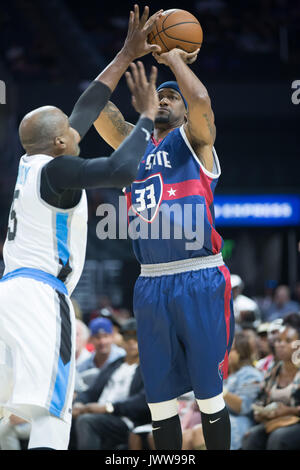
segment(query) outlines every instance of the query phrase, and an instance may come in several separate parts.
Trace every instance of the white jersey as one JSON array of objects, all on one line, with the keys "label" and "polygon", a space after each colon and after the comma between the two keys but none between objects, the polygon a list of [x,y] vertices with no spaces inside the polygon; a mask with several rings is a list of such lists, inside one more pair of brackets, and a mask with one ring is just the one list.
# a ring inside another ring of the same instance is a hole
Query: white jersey
[{"label": "white jersey", "polygon": [[80,202],[73,208],[65,210],[53,207],[41,199],[40,191],[41,169],[53,158],[46,155],[35,155],[31,156],[23,155],[20,160],[18,176],[15,188],[14,197],[9,218],[8,232],[3,251],[5,270],[4,275],[21,268],[29,268],[41,270],[56,277],[64,282],[70,296],[77,285],[82,272],[85,258],[87,238],[87,200],[85,191],[82,191]]}]

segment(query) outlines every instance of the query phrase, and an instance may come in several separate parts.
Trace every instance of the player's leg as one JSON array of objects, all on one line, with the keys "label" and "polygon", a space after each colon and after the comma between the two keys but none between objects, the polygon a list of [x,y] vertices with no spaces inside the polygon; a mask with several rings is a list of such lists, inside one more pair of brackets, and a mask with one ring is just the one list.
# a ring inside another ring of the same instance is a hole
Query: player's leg
[{"label": "player's leg", "polygon": [[137,330],[141,368],[143,376],[146,395],[152,417],[153,436],[156,450],[181,450],[182,435],[176,400],[177,397],[191,390],[191,384],[186,366],[184,354],[176,334],[172,313],[166,308],[168,295],[172,290],[172,276],[161,276],[157,277],[140,277],[136,284],[134,294],[134,312],[137,322]]},{"label": "player's leg", "polygon": [[159,403],[148,403],[151,412],[152,422],[152,430],[153,438],[156,450],[182,450],[182,432],[181,425],[178,413],[177,399],[171,400]]},{"label": "player's leg", "polygon": [[[3,406],[16,415],[33,422],[31,447],[36,445],[34,442],[40,439],[42,435],[39,429],[49,429],[42,438],[49,436],[49,445],[44,443],[41,447],[48,447],[56,441],[50,435],[57,435],[58,446],[65,446],[65,440],[69,438],[69,427],[62,422],[71,422],[71,411],[74,385],[75,367],[75,318],[73,309],[70,299],[56,291],[46,284],[29,279],[18,278],[5,282],[2,288],[11,300],[6,305],[5,313],[0,320],[1,334],[9,346],[13,360],[14,378],[13,389]],[[32,407],[41,410],[37,415],[32,416]]]},{"label": "player's leg", "polygon": [[178,293],[173,300],[179,307],[181,314],[178,318],[178,334],[183,342],[186,353],[188,368],[201,415],[203,431],[207,449],[230,449],[230,418],[222,395],[223,387],[223,378],[227,376],[228,360],[228,354],[231,347],[234,329],[234,325],[231,292],[230,277],[228,269],[223,266],[219,268],[210,268],[189,273],[182,273],[177,282],[185,286],[185,292],[180,292],[179,287],[173,291]]}]

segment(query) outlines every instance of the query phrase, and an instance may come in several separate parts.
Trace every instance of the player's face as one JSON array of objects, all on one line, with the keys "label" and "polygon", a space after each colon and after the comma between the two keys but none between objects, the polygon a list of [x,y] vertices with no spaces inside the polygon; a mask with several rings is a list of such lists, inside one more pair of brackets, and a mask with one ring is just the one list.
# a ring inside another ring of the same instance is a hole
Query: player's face
[{"label": "player's face", "polygon": [[159,102],[159,107],[158,112],[155,119],[155,124],[169,124],[171,127],[175,124],[181,125],[184,121],[186,110],[184,103],[181,96],[177,91],[170,88],[163,88],[158,92]]},{"label": "player's face", "polygon": [[66,133],[67,143],[66,141],[68,150],[66,152],[67,155],[74,156],[78,156],[80,153],[80,146],[79,148],[80,137],[79,133],[73,128],[68,125],[67,134]]},{"label": "player's face", "polygon": [[137,336],[135,331],[130,331],[123,334],[123,346],[129,358],[133,359],[138,357],[138,347]]},{"label": "player's face", "polygon": [[281,332],[275,345],[276,355],[278,360],[286,361],[290,360],[292,355],[295,350],[293,343],[299,339],[297,331],[291,327],[284,327]]},{"label": "player's face", "polygon": [[111,346],[113,342],[113,334],[103,333],[102,332],[97,334],[92,337],[92,342],[95,348],[95,351],[99,353],[100,354],[109,354],[111,349]]}]

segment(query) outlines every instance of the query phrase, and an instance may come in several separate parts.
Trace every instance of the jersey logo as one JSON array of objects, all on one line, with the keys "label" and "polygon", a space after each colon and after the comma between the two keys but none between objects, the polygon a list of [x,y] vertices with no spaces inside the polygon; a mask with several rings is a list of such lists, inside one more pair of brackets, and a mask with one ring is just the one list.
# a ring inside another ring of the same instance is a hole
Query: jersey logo
[{"label": "jersey logo", "polygon": [[159,209],[162,200],[163,190],[163,182],[162,177],[160,173],[152,175],[144,180],[138,181],[133,182],[131,189],[132,200],[132,204],[131,208],[134,213],[140,217],[145,221],[151,223],[155,218]]},{"label": "jersey logo", "polygon": [[222,361],[218,364],[218,372],[221,380],[223,380],[224,374],[224,360]]},{"label": "jersey logo", "polygon": [[151,136],[150,132],[146,129],[142,127],[141,129],[146,135],[146,141],[149,141]]},{"label": "jersey logo", "polygon": [[157,151],[159,152],[149,154],[146,159],[145,170],[150,170],[155,166],[162,166],[166,168],[172,168],[171,162],[169,160],[169,153],[165,151]]}]

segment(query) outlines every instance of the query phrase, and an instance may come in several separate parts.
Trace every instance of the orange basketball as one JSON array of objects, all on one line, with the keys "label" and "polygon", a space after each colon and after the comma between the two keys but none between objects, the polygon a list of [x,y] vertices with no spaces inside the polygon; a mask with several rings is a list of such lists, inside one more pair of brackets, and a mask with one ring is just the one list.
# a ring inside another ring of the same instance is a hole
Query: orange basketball
[{"label": "orange basketball", "polygon": [[190,53],[201,47],[203,38],[203,33],[202,28],[197,18],[187,11],[179,9],[171,9],[164,12],[160,18],[156,20],[154,27],[148,38],[149,43],[158,45],[161,47],[162,53],[177,47],[182,49]]}]

